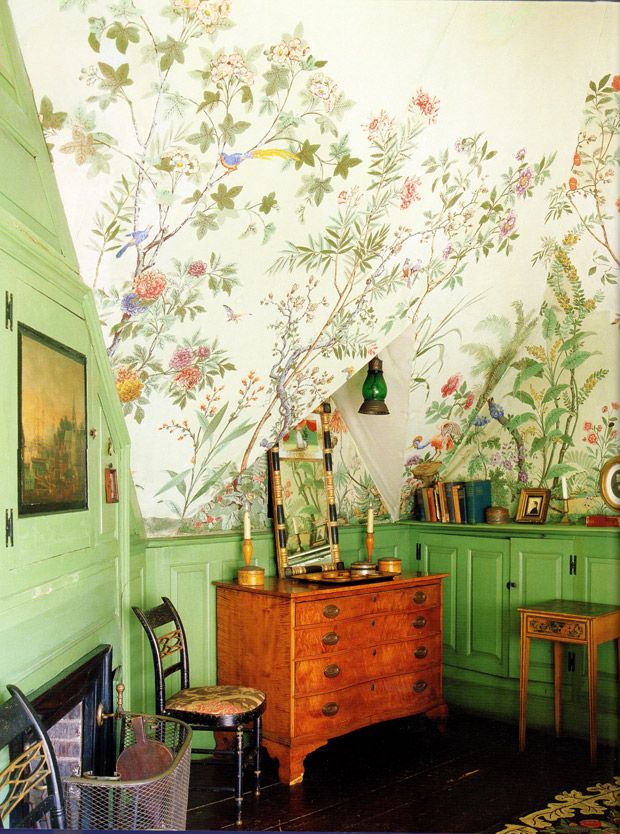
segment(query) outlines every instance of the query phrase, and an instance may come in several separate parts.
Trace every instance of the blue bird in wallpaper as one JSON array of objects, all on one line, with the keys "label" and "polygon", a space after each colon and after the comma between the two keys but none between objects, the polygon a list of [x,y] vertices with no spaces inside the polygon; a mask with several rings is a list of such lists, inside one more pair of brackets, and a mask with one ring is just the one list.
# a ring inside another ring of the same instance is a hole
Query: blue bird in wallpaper
[{"label": "blue bird in wallpaper", "polygon": [[149,226],[144,229],[129,233],[127,236],[133,239],[119,249],[116,254],[116,258],[120,258],[127,250],[132,245],[138,246],[148,238],[152,226]]},{"label": "blue bird in wallpaper", "polygon": [[221,154],[220,159],[221,164],[229,171],[235,171],[244,160],[253,158],[266,159],[277,157],[285,159],[291,159],[298,160],[299,158],[296,154],[290,151],[283,149],[273,148],[275,149],[260,149],[252,150],[243,153]]}]

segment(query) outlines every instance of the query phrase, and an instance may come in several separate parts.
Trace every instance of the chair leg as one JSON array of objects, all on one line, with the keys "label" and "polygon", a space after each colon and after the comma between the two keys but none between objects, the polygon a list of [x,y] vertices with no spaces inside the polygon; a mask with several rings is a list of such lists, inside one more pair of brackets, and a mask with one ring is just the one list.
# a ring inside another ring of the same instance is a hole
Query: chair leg
[{"label": "chair leg", "polygon": [[236,824],[240,825],[242,821],[241,817],[242,807],[243,758],[243,726],[238,726],[236,730],[235,747],[235,760],[236,774],[235,797],[237,813],[236,820]]},{"label": "chair leg", "polygon": [[260,753],[262,733],[262,718],[259,714],[255,719],[254,724],[254,731],[255,747],[254,756],[255,768],[254,772],[255,778],[255,795],[260,796],[261,757]]}]

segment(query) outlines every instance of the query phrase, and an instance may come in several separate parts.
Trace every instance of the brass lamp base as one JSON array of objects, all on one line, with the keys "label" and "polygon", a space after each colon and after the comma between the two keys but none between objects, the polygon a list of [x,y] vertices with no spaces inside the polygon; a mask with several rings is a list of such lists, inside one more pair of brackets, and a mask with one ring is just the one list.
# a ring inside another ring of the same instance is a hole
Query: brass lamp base
[{"label": "brass lamp base", "polygon": [[258,566],[248,566],[239,568],[237,572],[237,580],[240,585],[249,586],[262,586],[264,583],[265,569]]}]

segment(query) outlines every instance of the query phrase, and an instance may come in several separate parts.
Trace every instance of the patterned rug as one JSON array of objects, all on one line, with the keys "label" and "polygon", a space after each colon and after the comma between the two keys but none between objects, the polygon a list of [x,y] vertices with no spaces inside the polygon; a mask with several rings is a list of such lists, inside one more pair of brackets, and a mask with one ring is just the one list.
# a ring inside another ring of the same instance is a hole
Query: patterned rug
[{"label": "patterned rug", "polygon": [[575,790],[562,792],[544,809],[521,817],[519,824],[509,824],[495,834],[556,834],[592,834],[593,830],[598,830],[607,834],[617,834],[620,824],[620,777],[614,777],[613,783],[600,783],[592,787],[587,788],[585,792]]}]

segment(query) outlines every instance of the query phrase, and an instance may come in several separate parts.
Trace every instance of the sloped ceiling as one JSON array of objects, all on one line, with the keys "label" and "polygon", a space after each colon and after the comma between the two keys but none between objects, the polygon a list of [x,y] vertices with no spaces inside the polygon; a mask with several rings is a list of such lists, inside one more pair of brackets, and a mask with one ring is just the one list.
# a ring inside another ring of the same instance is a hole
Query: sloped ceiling
[{"label": "sloped ceiling", "polygon": [[[532,259],[547,231],[550,188],[568,184],[590,81],[614,74],[619,14],[614,3],[417,2],[413,0],[308,0],[294,5],[284,0],[157,0],[141,5],[130,0],[41,0],[31,5],[12,0],[12,10],[86,283],[95,291],[112,366],[132,437],[134,475],[146,520],[192,520],[219,494],[239,495],[247,469],[282,432],[329,394],[335,394],[391,514],[398,516],[404,480],[412,486],[406,461],[436,433],[441,409],[428,409],[451,385],[464,402],[479,395],[463,381],[476,364],[474,350],[465,364],[463,345],[480,341],[475,328],[490,316],[518,322],[517,309],[538,313],[548,288],[545,266],[533,270]],[[364,424],[354,414],[361,369],[377,351],[387,361],[392,418]],[[598,304],[611,309],[617,301],[609,283]]]}]

